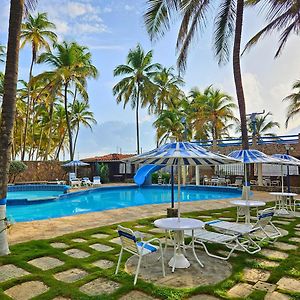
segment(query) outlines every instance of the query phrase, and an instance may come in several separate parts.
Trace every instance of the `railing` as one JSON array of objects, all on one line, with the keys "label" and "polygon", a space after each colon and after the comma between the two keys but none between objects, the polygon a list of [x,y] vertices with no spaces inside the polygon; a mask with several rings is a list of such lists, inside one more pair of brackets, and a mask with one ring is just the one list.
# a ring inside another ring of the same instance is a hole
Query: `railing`
[{"label": "railing", "polygon": [[[288,135],[274,136],[276,137],[271,136],[267,136],[261,137],[257,140],[257,144],[259,145],[276,143],[277,144],[295,144],[299,143],[299,136],[300,135],[297,134],[293,135]],[[221,147],[234,146],[239,146],[243,143],[241,138],[231,138],[229,139],[220,139],[216,141],[217,145]],[[196,144],[197,142],[200,146],[207,147],[212,146],[213,144],[213,140],[201,140],[199,141],[195,141]],[[253,138],[249,136],[249,144],[252,145],[253,143]]]}]

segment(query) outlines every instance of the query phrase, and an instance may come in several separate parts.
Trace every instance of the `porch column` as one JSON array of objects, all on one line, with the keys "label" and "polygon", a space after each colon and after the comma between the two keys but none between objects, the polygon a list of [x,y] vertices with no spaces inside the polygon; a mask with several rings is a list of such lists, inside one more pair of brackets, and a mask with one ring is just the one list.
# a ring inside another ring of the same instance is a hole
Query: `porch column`
[{"label": "porch column", "polygon": [[258,183],[258,186],[263,186],[263,182],[262,169],[262,163],[258,163],[257,166]]},{"label": "porch column", "polygon": [[196,175],[195,173],[196,179],[196,185],[200,185],[200,166],[198,165],[196,165],[195,171]]}]

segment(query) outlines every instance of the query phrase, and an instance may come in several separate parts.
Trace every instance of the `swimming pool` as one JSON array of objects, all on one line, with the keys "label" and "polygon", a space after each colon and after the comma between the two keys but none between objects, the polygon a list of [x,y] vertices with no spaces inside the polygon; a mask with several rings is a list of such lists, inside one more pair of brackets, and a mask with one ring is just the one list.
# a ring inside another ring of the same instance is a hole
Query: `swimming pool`
[{"label": "swimming pool", "polygon": [[[40,202],[32,204],[16,205],[8,203],[7,208],[7,216],[18,222],[34,220],[38,220],[68,216],[112,209],[143,205],[148,204],[156,204],[169,203],[171,198],[171,189],[167,186],[152,186],[139,188],[138,186],[123,187],[105,187],[62,195],[57,200],[53,201]],[[201,200],[233,198],[238,198],[241,194],[241,190],[234,188],[208,187],[202,187],[188,186],[181,189],[181,198],[182,202]],[[175,201],[177,197],[177,189],[175,192]]]}]

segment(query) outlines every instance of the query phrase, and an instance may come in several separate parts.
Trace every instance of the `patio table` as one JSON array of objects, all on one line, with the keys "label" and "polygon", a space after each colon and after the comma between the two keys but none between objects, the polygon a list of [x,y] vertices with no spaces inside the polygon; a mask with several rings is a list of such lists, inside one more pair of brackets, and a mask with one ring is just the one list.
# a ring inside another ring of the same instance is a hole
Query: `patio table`
[{"label": "patio table", "polygon": [[175,268],[187,268],[190,266],[190,262],[188,260],[184,255],[181,248],[183,247],[184,251],[186,246],[184,243],[184,230],[192,230],[192,244],[191,242],[193,254],[198,263],[203,267],[203,265],[198,258],[195,252],[194,241],[194,230],[199,229],[204,227],[205,223],[199,220],[190,218],[175,218],[164,218],[154,221],[154,225],[159,228],[161,228],[167,231],[174,231],[174,254],[168,264],[172,268],[172,272],[174,272]]},{"label": "patio table", "polygon": [[289,215],[289,211],[294,212],[295,208],[295,203],[293,204],[294,200],[294,196],[295,198],[297,195],[296,193],[280,192],[272,192],[269,194],[275,196],[276,200],[276,208],[278,208],[275,212],[279,215]]},{"label": "patio table", "polygon": [[239,213],[241,213],[245,215],[245,222],[246,224],[250,224],[251,215],[250,213],[250,209],[252,208],[256,208],[261,207],[266,205],[266,203],[262,201],[252,200],[234,200],[229,202],[234,205],[237,206],[237,220],[238,222]]}]

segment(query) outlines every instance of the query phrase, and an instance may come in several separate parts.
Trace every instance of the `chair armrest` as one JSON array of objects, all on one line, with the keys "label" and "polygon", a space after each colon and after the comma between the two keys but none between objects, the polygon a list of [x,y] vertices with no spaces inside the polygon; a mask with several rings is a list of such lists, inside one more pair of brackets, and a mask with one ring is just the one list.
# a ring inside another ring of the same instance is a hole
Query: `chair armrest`
[{"label": "chair armrest", "polygon": [[157,241],[159,244],[161,248],[161,246],[162,244],[160,239],[155,237],[156,238],[149,239],[151,240],[143,241],[144,244],[149,244],[155,241]]},{"label": "chair armrest", "polygon": [[142,242],[143,241],[144,243],[143,239],[145,236],[142,232],[138,231],[134,231],[134,236],[135,234],[136,238],[140,238]]}]

